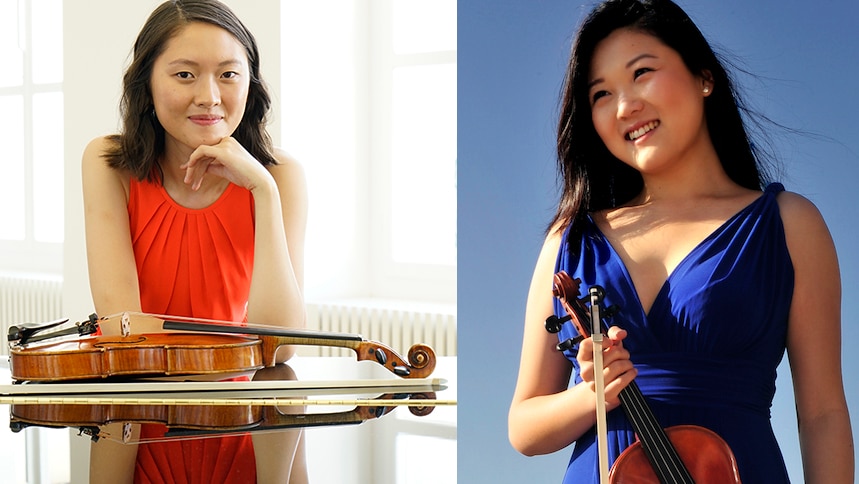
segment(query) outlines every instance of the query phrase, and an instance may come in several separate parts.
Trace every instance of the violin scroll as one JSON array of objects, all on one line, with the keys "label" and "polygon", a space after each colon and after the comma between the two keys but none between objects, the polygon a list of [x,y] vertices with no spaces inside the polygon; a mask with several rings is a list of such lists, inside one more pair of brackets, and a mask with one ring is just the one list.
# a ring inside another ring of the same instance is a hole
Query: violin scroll
[{"label": "violin scroll", "polygon": [[578,278],[574,279],[563,270],[554,275],[553,284],[553,294],[562,304],[567,313],[565,317],[551,316],[545,321],[547,332],[554,333],[559,332],[562,325],[568,321],[572,321],[579,335],[558,345],[558,349],[562,351],[569,349],[586,337],[590,337],[592,333],[590,325],[591,317],[591,311],[595,302],[599,311],[598,319],[603,320],[603,331],[607,329],[604,320],[609,318],[618,312],[619,308],[614,305],[603,309],[600,304],[605,296],[605,290],[601,286],[595,285],[589,288],[589,295],[580,299],[580,286],[582,281]]},{"label": "violin scroll", "polygon": [[[435,408],[435,406],[429,405],[423,405],[419,406],[409,406],[409,410],[413,415],[418,416],[425,416],[430,414]],[[414,393],[409,395],[410,400],[434,400],[436,396],[435,392],[424,392],[422,393]]]},{"label": "violin scroll", "polygon": [[405,362],[399,355],[390,348],[379,342],[365,340],[358,343],[357,347],[353,348],[357,355],[358,360],[368,360],[375,361],[398,376],[406,378],[423,378],[429,376],[434,371],[436,364],[436,356],[431,347],[423,344],[416,344],[411,347],[407,355],[409,363]]}]

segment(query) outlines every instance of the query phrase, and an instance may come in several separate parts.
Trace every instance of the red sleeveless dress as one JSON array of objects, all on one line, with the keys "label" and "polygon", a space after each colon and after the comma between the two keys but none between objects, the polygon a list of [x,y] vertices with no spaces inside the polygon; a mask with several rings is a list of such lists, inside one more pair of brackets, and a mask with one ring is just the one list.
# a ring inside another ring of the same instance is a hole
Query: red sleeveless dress
[{"label": "red sleeveless dress", "polygon": [[[254,211],[252,195],[246,189],[230,184],[216,202],[204,209],[188,209],[177,204],[159,183],[141,182],[131,177],[128,207],[131,237],[137,267],[142,311],[148,313],[231,321],[245,321],[253,265]],[[253,483],[256,479],[254,454],[250,434],[243,435],[139,444],[134,483]],[[149,439],[164,435],[166,427],[158,424],[143,424],[140,437]]]}]

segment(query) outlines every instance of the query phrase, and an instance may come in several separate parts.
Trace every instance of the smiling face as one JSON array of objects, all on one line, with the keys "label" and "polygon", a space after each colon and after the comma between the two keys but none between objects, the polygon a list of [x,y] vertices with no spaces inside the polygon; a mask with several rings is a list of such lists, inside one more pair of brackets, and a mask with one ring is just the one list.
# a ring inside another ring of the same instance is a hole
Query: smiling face
[{"label": "smiling face", "polygon": [[713,88],[710,81],[689,71],[679,54],[652,35],[631,29],[618,29],[597,44],[590,67],[589,86],[592,120],[597,133],[613,155],[643,174],[658,173],[679,161],[683,161],[713,150],[704,118],[704,99]]},{"label": "smiling face", "polygon": [[165,50],[154,62],[150,83],[154,107],[158,120],[165,130],[165,147],[167,155],[181,151],[190,151],[203,144],[212,145],[233,134],[243,117],[249,91],[250,75],[246,51],[240,42],[227,31],[219,27],[201,22],[192,22],[183,28],[167,42]]}]

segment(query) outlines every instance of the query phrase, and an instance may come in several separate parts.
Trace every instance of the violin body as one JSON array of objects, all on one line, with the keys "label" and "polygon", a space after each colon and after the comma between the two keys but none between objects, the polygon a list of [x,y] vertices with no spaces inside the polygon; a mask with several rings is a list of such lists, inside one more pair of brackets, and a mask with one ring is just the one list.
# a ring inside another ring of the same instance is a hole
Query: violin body
[{"label": "violin body", "polygon": [[[409,349],[406,360],[384,344],[363,339],[360,335],[324,332],[217,321],[126,312],[98,319],[92,314],[88,323],[75,323],[76,329],[37,335],[42,330],[56,326],[64,321],[33,327],[25,325],[9,327],[10,367],[14,381],[46,381],[81,380],[118,377],[214,375],[245,373],[276,365],[276,350],[285,345],[333,346],[352,349],[359,360],[374,361],[401,378],[424,378],[432,373],[436,364],[435,352],[428,345],[416,344]],[[93,335],[99,328],[99,322],[119,325],[122,335]],[[54,335],[66,337],[76,333],[84,336],[76,339],[50,343],[44,342]],[[131,332],[132,326],[149,330]]]},{"label": "violin body", "polygon": [[[665,433],[696,484],[737,484],[741,482],[735,457],[726,442],[713,431],[699,426],[689,425],[682,425],[666,428]],[[609,475],[609,484],[658,484],[660,481],[640,442],[636,442],[621,453],[611,468]]]},{"label": "violin body", "polygon": [[236,373],[254,371],[263,367],[261,342],[259,338],[217,334],[155,333],[151,334],[133,334],[126,336],[89,336],[73,340],[10,348],[10,368],[13,379],[19,381],[53,381],[99,379],[114,377],[168,376]]}]

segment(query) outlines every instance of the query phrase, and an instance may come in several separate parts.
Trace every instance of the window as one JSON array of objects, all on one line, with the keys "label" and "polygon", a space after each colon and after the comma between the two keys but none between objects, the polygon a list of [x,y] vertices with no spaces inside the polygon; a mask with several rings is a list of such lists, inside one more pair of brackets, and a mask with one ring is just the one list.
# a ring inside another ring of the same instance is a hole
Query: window
[{"label": "window", "polygon": [[0,87],[0,142],[4,147],[4,153],[0,160],[0,204],[3,208],[0,223],[0,270],[61,273],[62,268],[63,215],[63,99],[62,0],[40,0],[38,9],[31,0],[0,2]]},{"label": "window", "polygon": [[350,298],[396,299],[453,305],[456,300],[456,0],[375,0],[367,3],[343,0],[331,2],[282,2],[282,145],[306,167],[310,202],[306,257],[306,298],[310,301]]},{"label": "window", "polygon": [[387,293],[397,293],[402,285],[421,280],[428,282],[420,285],[436,299],[451,300],[456,296],[445,295],[446,290],[455,291],[456,243],[456,77],[456,0],[434,1],[392,0],[372,3],[371,22],[370,116],[372,121],[370,171],[381,185],[370,205],[371,223],[378,237],[371,246],[376,287]]}]

